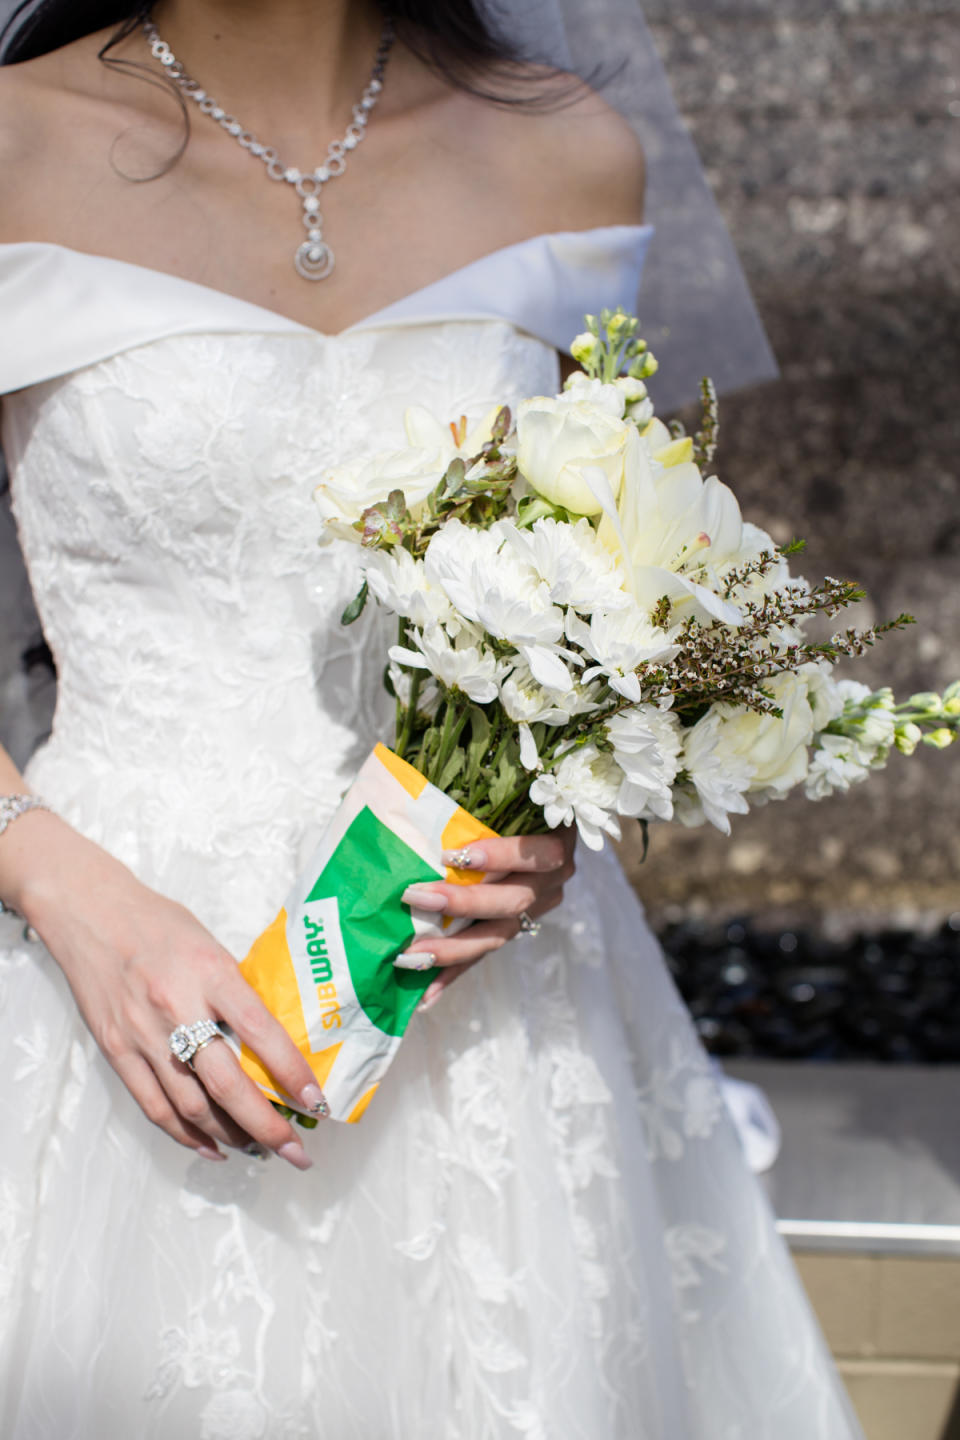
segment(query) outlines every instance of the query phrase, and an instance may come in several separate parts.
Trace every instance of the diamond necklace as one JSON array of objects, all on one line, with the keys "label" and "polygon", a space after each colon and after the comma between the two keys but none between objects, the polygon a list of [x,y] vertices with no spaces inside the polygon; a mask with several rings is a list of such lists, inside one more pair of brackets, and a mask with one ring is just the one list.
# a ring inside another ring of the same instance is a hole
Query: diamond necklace
[{"label": "diamond necklace", "polygon": [[335,255],[323,236],[323,224],[320,208],[320,192],[324,184],[342,174],[346,167],[347,152],[354,150],[364,137],[369,117],[383,88],[384,73],[394,39],[394,30],[389,19],[384,25],[369,82],[359,102],[353,108],[353,118],[342,139],[330,142],[325,160],[311,172],[303,173],[296,168],[283,166],[274,147],[264,145],[233,116],[229,114],[190,76],[158,33],[151,19],[147,16],[142,23],[152,53],[186,97],[196,102],[201,111],[215,121],[252,155],[262,160],[271,179],[288,183],[295,188],[303,207],[302,222],[307,232],[306,239],[297,247],[293,262],[297,272],[306,280],[317,281],[327,278],[334,268]]}]

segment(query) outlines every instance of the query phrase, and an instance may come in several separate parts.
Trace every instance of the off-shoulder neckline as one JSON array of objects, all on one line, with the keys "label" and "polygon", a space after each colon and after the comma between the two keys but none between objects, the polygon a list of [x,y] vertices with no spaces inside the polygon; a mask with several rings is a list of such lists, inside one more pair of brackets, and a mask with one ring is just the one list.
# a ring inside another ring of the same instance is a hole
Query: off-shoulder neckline
[{"label": "off-shoulder neckline", "polygon": [[325,331],[296,320],[285,314],[202,282],[189,280],[172,272],[52,242],[40,241],[0,242],[0,253],[11,250],[57,252],[98,265],[120,267],[125,271],[151,277],[151,282],[162,281],[194,293],[216,298],[218,304],[232,303],[249,318],[260,317],[260,327],[334,339],[368,329],[409,319],[418,301],[427,300],[493,262],[532,247],[548,245],[552,242],[571,243],[594,240],[602,250],[604,242],[640,241],[652,234],[652,225],[642,224],[594,227],[578,231],[545,232],[498,248],[441,276],[338,331]]}]

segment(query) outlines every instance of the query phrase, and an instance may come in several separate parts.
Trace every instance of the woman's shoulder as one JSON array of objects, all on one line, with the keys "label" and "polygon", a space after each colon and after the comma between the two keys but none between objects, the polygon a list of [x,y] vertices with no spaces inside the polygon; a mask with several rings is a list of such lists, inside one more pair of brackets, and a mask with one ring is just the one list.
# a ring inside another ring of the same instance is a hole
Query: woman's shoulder
[{"label": "woman's shoulder", "polygon": [[488,106],[482,141],[497,153],[502,176],[543,212],[545,230],[575,230],[597,225],[638,224],[643,220],[645,173],[643,148],[632,126],[601,95],[575,76],[535,69],[516,76],[506,93],[511,103]]}]

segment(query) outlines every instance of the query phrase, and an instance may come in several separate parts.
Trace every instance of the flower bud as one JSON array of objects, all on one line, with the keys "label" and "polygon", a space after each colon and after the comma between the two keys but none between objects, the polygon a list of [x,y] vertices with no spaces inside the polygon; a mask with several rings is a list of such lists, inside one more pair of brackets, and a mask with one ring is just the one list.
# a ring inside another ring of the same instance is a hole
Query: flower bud
[{"label": "flower bud", "polygon": [[596,357],[601,348],[599,338],[588,331],[577,335],[571,344],[570,351],[572,358],[580,365],[586,365]]},{"label": "flower bud", "polygon": [[955,740],[956,736],[953,731],[945,727],[941,727],[931,732],[924,736],[924,742],[939,749],[945,749]]},{"label": "flower bud", "polygon": [[912,722],[908,722],[898,728],[895,735],[895,744],[898,751],[908,756],[913,754],[922,737],[922,732],[918,726]]},{"label": "flower bud", "polygon": [[631,333],[631,329],[636,326],[636,321],[622,310],[618,310],[610,318],[607,324],[608,337],[613,341]]},{"label": "flower bud", "polygon": [[649,352],[644,356],[637,373],[637,378],[646,379],[655,374],[659,368],[658,360]]}]

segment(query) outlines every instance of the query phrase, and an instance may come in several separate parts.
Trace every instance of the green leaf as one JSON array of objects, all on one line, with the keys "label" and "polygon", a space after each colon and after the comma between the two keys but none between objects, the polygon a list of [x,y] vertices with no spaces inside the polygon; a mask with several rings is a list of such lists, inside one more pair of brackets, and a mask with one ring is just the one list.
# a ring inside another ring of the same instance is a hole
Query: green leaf
[{"label": "green leaf", "polygon": [[490,721],[485,712],[477,706],[471,706],[469,713],[470,739],[467,749],[467,765],[466,784],[468,788],[472,787],[479,775],[483,759],[488,748],[491,731]]},{"label": "green leaf", "polygon": [[452,785],[454,781],[460,774],[466,762],[466,754],[462,747],[456,746],[443,768],[435,783],[441,791],[446,792]]},{"label": "green leaf", "polygon": [[387,498],[364,510],[362,516],[362,543],[367,546],[383,548],[397,544],[412,527],[413,522],[406,504],[404,492],[400,489],[393,489]]},{"label": "green leaf", "polygon": [[[519,751],[512,745],[501,759],[497,772],[490,785],[489,798],[491,809],[496,811],[515,791],[519,792],[518,776],[520,772],[519,761]],[[516,750],[516,755],[511,757],[510,750]]]},{"label": "green leaf", "polygon": [[450,463],[444,475],[444,485],[446,494],[451,495],[456,494],[463,486],[466,471],[466,467],[462,458],[456,456]]},{"label": "green leaf", "polygon": [[345,625],[351,624],[358,619],[365,607],[369,591],[368,583],[365,579],[358,593],[344,610],[341,616],[341,623]]}]

